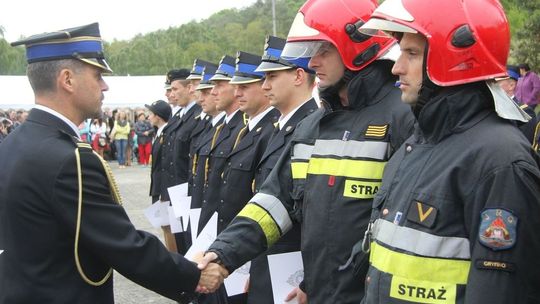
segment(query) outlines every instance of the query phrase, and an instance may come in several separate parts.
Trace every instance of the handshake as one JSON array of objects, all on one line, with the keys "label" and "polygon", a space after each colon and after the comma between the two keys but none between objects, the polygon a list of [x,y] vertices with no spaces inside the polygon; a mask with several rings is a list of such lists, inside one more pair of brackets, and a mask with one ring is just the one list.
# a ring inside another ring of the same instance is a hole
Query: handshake
[{"label": "handshake", "polygon": [[203,252],[199,252],[194,256],[193,260],[198,264],[198,268],[201,270],[201,274],[198,285],[195,291],[199,293],[211,293],[216,291],[220,287],[224,280],[229,274],[228,270],[224,267],[214,262],[218,257],[215,253],[211,252],[204,254]]}]

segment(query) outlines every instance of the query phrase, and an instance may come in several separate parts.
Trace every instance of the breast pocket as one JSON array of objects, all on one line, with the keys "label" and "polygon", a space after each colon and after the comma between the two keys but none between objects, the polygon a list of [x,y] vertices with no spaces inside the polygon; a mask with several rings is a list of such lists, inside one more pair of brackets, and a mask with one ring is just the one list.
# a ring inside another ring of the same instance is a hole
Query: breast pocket
[{"label": "breast pocket", "polygon": [[464,223],[463,212],[462,206],[455,199],[448,195],[436,195],[416,192],[412,194],[412,197],[407,207],[406,218],[409,226],[422,227],[432,232],[440,232],[446,235],[463,235],[464,231],[464,225],[460,224],[456,226],[456,223]]}]

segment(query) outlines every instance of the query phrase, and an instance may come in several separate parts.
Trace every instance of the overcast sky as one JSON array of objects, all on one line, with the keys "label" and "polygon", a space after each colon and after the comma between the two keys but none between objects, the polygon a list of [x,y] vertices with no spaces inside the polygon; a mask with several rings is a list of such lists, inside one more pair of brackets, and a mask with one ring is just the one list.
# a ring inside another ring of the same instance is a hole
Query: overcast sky
[{"label": "overcast sky", "polygon": [[4,38],[9,42],[18,40],[21,35],[28,37],[35,34],[63,29],[99,21],[101,35],[104,40],[111,41],[116,38],[120,40],[129,39],[140,33],[145,33],[180,25],[191,21],[205,19],[214,13],[227,8],[242,8],[252,4],[257,0],[133,0],[129,1],[121,0],[92,0],[88,1],[66,0],[10,0],[4,2],[0,10],[0,24],[4,29]]}]

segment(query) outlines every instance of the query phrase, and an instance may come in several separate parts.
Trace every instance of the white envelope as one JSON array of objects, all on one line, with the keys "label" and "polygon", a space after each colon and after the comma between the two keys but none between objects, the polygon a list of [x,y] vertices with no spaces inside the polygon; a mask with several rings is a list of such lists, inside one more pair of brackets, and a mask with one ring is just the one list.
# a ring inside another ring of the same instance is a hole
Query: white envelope
[{"label": "white envelope", "polygon": [[[302,282],[304,275],[303,264],[300,251],[286,253],[267,256],[269,266],[273,295],[275,303],[285,303],[284,300],[289,293]],[[296,298],[286,303],[298,303]]]},{"label": "white envelope", "polygon": [[159,200],[144,210],[144,214],[154,228],[160,228],[161,226],[165,226],[169,225],[169,221],[168,210],[169,202],[163,202]]},{"label": "white envelope", "polygon": [[231,274],[229,276],[224,282],[226,291],[228,296],[232,296],[244,293],[244,291],[247,281],[249,278],[249,273],[251,262],[248,262],[236,270]]},{"label": "white envelope", "polygon": [[197,238],[197,233],[200,216],[201,212],[201,208],[196,208],[194,209],[190,209],[189,214],[189,220],[191,224],[191,239],[194,240]]},{"label": "white envelope", "polygon": [[193,242],[192,246],[189,249],[185,255],[186,259],[192,260],[196,253],[205,252],[209,247],[215,240],[217,235],[217,218],[218,216],[216,212],[215,212],[210,219],[197,238]]},{"label": "white envelope", "polygon": [[173,234],[176,233],[180,233],[184,231],[180,218],[178,218],[176,217],[172,206],[167,206],[168,208],[168,214],[170,227]]}]

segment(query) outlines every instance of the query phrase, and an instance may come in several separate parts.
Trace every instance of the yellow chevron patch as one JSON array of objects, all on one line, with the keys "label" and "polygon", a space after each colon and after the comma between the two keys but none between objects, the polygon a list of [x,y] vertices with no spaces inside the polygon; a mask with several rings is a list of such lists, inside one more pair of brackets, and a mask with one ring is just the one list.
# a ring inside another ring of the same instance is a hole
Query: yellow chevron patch
[{"label": "yellow chevron patch", "polygon": [[388,129],[388,124],[384,125],[369,125],[366,130],[365,135],[365,137],[382,139],[386,136]]}]

